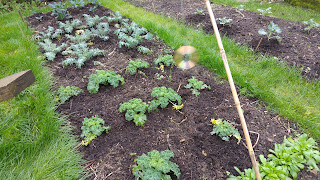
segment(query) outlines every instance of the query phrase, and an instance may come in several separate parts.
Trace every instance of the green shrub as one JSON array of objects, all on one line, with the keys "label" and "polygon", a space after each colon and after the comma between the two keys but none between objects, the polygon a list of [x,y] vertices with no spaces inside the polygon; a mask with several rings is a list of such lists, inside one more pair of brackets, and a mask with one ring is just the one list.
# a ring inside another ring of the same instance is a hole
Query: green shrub
[{"label": "green shrub", "polygon": [[289,3],[289,4],[297,6],[304,7],[320,11],[320,0],[285,0],[285,2]]}]

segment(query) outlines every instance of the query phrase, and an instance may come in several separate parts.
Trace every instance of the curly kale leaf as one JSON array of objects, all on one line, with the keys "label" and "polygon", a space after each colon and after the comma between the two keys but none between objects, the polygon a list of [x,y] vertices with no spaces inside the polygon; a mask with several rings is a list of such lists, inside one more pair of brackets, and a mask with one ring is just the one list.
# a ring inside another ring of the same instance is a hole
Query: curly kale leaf
[{"label": "curly kale leaf", "polygon": [[228,121],[222,121],[222,119],[214,120],[213,118],[211,121],[213,124],[213,129],[211,133],[209,134],[213,135],[216,134],[222,138],[222,140],[227,141],[229,141],[230,137],[233,136],[238,139],[238,143],[240,142],[241,138],[241,137],[237,129],[233,127],[233,123],[229,123]]},{"label": "curly kale leaf", "polygon": [[182,99],[180,95],[172,89],[171,88],[167,88],[163,86],[161,87],[157,87],[153,88],[153,90],[151,94],[152,97],[157,97],[157,100],[159,101],[154,101],[152,105],[153,106],[152,108],[153,110],[157,103],[162,108],[166,108],[170,101],[172,103],[176,101],[178,102],[178,105],[181,105],[181,99]]},{"label": "curly kale leaf", "polygon": [[100,136],[105,130],[107,134],[108,132],[111,128],[110,126],[105,127],[104,124],[105,123],[103,119],[102,119],[97,116],[94,116],[90,118],[84,118],[83,125],[81,128],[82,132],[81,137],[84,137],[84,139],[82,142],[82,144],[86,146],[94,139],[98,136]]},{"label": "curly kale leaf", "polygon": [[161,55],[156,59],[154,61],[155,66],[162,65],[166,66],[170,66],[174,64],[173,56],[172,55],[168,55],[162,56]]},{"label": "curly kale leaf", "polygon": [[137,69],[144,68],[148,68],[150,66],[148,62],[144,61],[140,60],[142,59],[138,59],[135,61],[130,60],[128,66],[126,67],[126,71],[131,75],[137,74],[135,73],[139,70]]},{"label": "curly kale leaf", "polygon": [[57,92],[59,94],[58,98],[59,98],[61,104],[63,104],[73,96],[76,96],[82,92],[84,91],[78,87],[74,86],[65,86],[67,87],[60,86],[60,87]]},{"label": "curly kale leaf", "polygon": [[89,82],[87,88],[90,93],[97,93],[99,89],[99,84],[103,84],[105,85],[109,84],[114,87],[118,87],[119,86],[119,82],[121,82],[121,84],[123,84],[125,83],[124,78],[117,74],[113,71],[111,71],[97,70],[97,74],[91,74],[89,77]]},{"label": "curly kale leaf", "polygon": [[143,102],[141,99],[135,98],[133,99],[132,99],[127,102],[120,104],[119,112],[121,112],[121,113],[126,111],[125,118],[125,119],[129,121],[133,120],[136,125],[139,126],[143,126],[147,120],[147,118],[145,114],[148,107],[147,103]]},{"label": "curly kale leaf", "polygon": [[193,76],[192,77],[191,79],[188,79],[189,84],[188,84],[185,86],[184,87],[192,90],[192,94],[194,94],[197,98],[200,94],[199,90],[205,89],[206,88],[210,90],[211,88],[211,87],[203,83],[203,81],[200,81]]}]

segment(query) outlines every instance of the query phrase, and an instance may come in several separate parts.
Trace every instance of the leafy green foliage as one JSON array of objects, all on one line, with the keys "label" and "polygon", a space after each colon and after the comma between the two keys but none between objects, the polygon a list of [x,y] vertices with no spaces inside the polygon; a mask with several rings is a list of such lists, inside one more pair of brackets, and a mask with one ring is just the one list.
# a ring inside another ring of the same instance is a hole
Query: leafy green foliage
[{"label": "leafy green foliage", "polygon": [[244,9],[244,5],[241,4],[236,7],[238,11],[243,11]]},{"label": "leafy green foliage", "polygon": [[49,6],[54,9],[53,10],[51,16],[56,16],[56,19],[61,20],[59,21],[66,19],[71,18],[71,15],[66,11],[68,10],[64,8],[65,4],[60,2],[53,2],[55,3],[50,3]]},{"label": "leafy green foliage", "polygon": [[136,159],[137,165],[133,165],[133,173],[135,177],[135,179],[148,180],[152,179],[155,180],[171,180],[171,178],[169,174],[171,172],[179,179],[181,173],[178,165],[168,160],[172,157],[174,157],[174,153],[169,150],[162,151],[160,152],[156,150],[152,150],[154,151],[148,152],[148,155],[144,154],[143,154]]},{"label": "leafy green foliage", "polygon": [[319,27],[319,23],[316,22],[312,19],[308,20],[310,21],[303,21],[303,24],[307,25],[307,27],[303,29],[306,31],[308,31],[309,34],[310,32],[310,30],[315,27],[319,28],[317,27]]},{"label": "leafy green foliage", "polygon": [[143,46],[138,46],[137,49],[138,51],[144,54],[150,55],[154,52],[153,51]]},{"label": "leafy green foliage", "polygon": [[48,29],[44,32],[39,32],[39,35],[36,35],[35,38],[36,40],[45,39],[56,39],[61,37],[64,32],[64,31],[60,29],[56,29],[56,31],[52,26],[48,26]]},{"label": "leafy green foliage", "polygon": [[[284,140],[282,144],[275,144],[275,150],[268,150],[272,153],[269,154],[267,159],[262,155],[259,156],[261,163],[262,164],[258,164],[260,170],[260,174],[262,179],[285,179],[283,180],[294,178],[292,179],[296,179],[299,172],[307,166],[309,170],[315,169],[319,172],[319,167],[316,165],[320,163],[320,153],[317,144],[313,138],[308,138],[306,134],[302,134],[295,138],[290,137]],[[234,168],[239,172],[240,176],[229,176],[228,180],[256,179],[254,173],[254,169],[245,169],[245,172],[241,172],[238,168]]]},{"label": "leafy green foliage", "polygon": [[67,33],[72,33],[73,29],[81,24],[82,24],[82,20],[81,22],[79,19],[75,19],[70,22],[71,21],[65,21],[65,23],[61,22],[58,22],[60,28],[63,29],[65,29],[63,30]]},{"label": "leafy green foliage", "polygon": [[223,120],[219,118],[218,120],[212,119],[211,120],[211,121],[213,125],[213,131],[209,134],[213,135],[216,134],[222,138],[222,140],[227,141],[229,141],[230,137],[233,136],[238,140],[238,144],[240,142],[241,138],[241,137],[238,131],[234,126],[233,128],[233,123],[231,123],[227,121],[221,121]]},{"label": "leafy green foliage", "polygon": [[90,7],[89,11],[95,12],[96,8],[101,4],[99,1],[100,0],[88,0],[88,3],[91,3],[95,6],[91,7]]},{"label": "leafy green foliage", "polygon": [[70,7],[75,8],[84,7],[85,4],[83,0],[69,0],[69,4],[70,3],[73,5]]},{"label": "leafy green foliage", "polygon": [[99,84],[103,84],[105,85],[109,84],[114,87],[118,87],[119,85],[119,81],[123,84],[125,83],[124,78],[117,74],[113,71],[111,71],[97,70],[97,74],[91,74],[89,77],[89,82],[87,88],[88,91],[93,94],[98,92],[99,88]]},{"label": "leafy green foliage", "polygon": [[154,62],[155,66],[162,65],[166,66],[170,66],[174,65],[174,63],[173,56],[171,55],[167,55],[163,56],[159,55],[157,59],[154,60]]},{"label": "leafy green foliage", "polygon": [[233,20],[226,17],[222,17],[224,18],[216,18],[216,20],[219,20],[219,23],[224,26],[227,25],[232,26],[230,24],[232,21]]},{"label": "leafy green foliage", "polygon": [[125,119],[129,121],[133,120],[137,127],[138,126],[143,126],[147,120],[147,118],[145,114],[147,109],[148,105],[140,99],[136,98],[132,99],[127,102],[120,104],[120,106],[119,110],[121,113],[126,111],[125,118]]},{"label": "leafy green foliage", "polygon": [[79,43],[83,43],[85,42],[92,37],[92,35],[91,31],[87,30],[86,30],[81,33],[77,33],[76,31],[75,35],[76,36],[74,36],[67,34],[66,35],[67,38],[74,42]]},{"label": "leafy green foliage", "polygon": [[96,27],[96,29],[92,28],[91,27],[91,32],[92,36],[96,36],[100,38],[105,41],[107,41],[109,38],[109,36],[107,35],[110,31],[109,25],[106,21],[105,23],[99,23]]},{"label": "leafy green foliage", "polygon": [[260,29],[259,28],[258,33],[262,35],[266,35],[268,39],[269,40],[273,38],[277,39],[280,43],[282,39],[280,36],[276,36],[274,35],[275,33],[280,34],[282,31],[278,25],[273,23],[273,22],[272,20],[268,26],[268,31],[267,33],[264,29]]},{"label": "leafy green foliage", "polygon": [[148,62],[144,61],[140,60],[142,59],[138,59],[135,61],[130,60],[128,66],[126,68],[126,72],[127,72],[131,75],[137,74],[135,73],[139,70],[137,69],[144,68],[148,68],[150,66]]},{"label": "leafy green foliage", "polygon": [[112,22],[121,23],[122,21],[122,17],[119,11],[114,12],[116,13],[111,13],[111,16],[109,17],[107,17],[108,22]]},{"label": "leafy green foliage", "polygon": [[268,8],[263,10],[264,9],[257,9],[260,14],[260,15],[264,16],[270,14],[272,14],[271,9],[271,7]]},{"label": "leafy green foliage", "polygon": [[84,137],[84,139],[81,144],[86,146],[90,144],[92,140],[99,136],[100,136],[105,130],[107,134],[108,132],[111,128],[110,126],[105,127],[104,124],[105,123],[103,119],[102,119],[97,116],[93,116],[90,118],[84,118],[83,125],[81,128],[82,132],[81,137]]},{"label": "leafy green foliage", "polygon": [[191,77],[193,78],[189,79],[188,80],[189,83],[185,86],[183,87],[190,89],[191,89],[193,95],[194,94],[197,98],[200,94],[199,90],[205,89],[206,88],[210,90],[211,90],[211,87],[203,83],[203,81],[200,81],[193,76]]},{"label": "leafy green foliage", "polygon": [[157,97],[157,99],[153,100],[149,103],[148,112],[155,110],[157,111],[158,106],[161,106],[159,107],[164,108],[168,106],[168,105],[170,101],[173,105],[173,102],[177,101],[179,106],[180,104],[181,106],[181,97],[177,92],[170,88],[167,88],[163,86],[161,87],[157,87],[153,88],[153,90],[151,94],[152,97]]},{"label": "leafy green foliage", "polygon": [[77,96],[79,94],[83,92],[83,90],[78,87],[74,86],[65,86],[67,87],[60,86],[60,87],[57,92],[59,96],[58,97],[59,100],[61,104],[63,104],[73,96]]},{"label": "leafy green foliage", "polygon": [[87,60],[93,57],[100,55],[104,55],[105,53],[105,51],[104,50],[100,50],[96,48],[89,49],[87,46],[87,44],[83,42],[82,42],[78,44],[73,44],[64,51],[61,53],[64,55],[71,54],[69,55],[77,56],[77,58],[75,57],[70,57],[63,61],[61,65],[66,66],[74,64],[79,68],[81,68]]},{"label": "leafy green foliage", "polygon": [[196,13],[195,11],[194,14],[201,15],[205,15],[204,11],[202,10],[196,9]]},{"label": "leafy green foliage", "polygon": [[99,23],[101,21],[106,18],[106,16],[98,17],[100,16],[96,15],[93,17],[89,16],[91,15],[83,14],[84,17],[86,21],[86,23],[88,27],[92,27]]},{"label": "leafy green foliage", "polygon": [[44,39],[44,42],[38,42],[39,45],[43,48],[45,52],[44,54],[47,58],[49,61],[53,61],[57,53],[61,51],[65,46],[66,48],[66,44],[64,43],[63,43],[59,46],[58,46],[49,39]]}]

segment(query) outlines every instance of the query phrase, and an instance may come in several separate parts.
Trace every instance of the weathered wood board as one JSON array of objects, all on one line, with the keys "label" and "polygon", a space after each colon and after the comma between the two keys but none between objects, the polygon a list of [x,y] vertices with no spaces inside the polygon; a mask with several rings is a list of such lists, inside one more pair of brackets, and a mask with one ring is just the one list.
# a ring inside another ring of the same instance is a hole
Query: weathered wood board
[{"label": "weathered wood board", "polygon": [[7,100],[15,96],[22,91],[32,84],[34,83],[35,79],[34,75],[31,70],[26,70],[6,77],[1,79],[0,80],[0,102]]}]

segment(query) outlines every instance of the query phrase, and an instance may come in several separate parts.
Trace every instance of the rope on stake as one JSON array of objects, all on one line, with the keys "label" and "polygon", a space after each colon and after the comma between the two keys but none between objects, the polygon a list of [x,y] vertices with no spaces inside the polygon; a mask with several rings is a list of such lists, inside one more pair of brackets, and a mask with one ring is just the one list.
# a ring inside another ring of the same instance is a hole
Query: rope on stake
[{"label": "rope on stake", "polygon": [[256,160],[254,152],[250,138],[245,119],[241,108],[240,103],[233,80],[230,69],[228,63],[226,55],[221,39],[220,35],[215,18],[212,10],[210,4],[209,0],[205,0],[206,4],[214,31],[218,44],[226,72],[233,96],[235,103],[240,119],[242,127],[244,133],[248,151],[249,151],[249,155],[254,169],[257,180],[261,180],[261,178],[258,166]]}]

